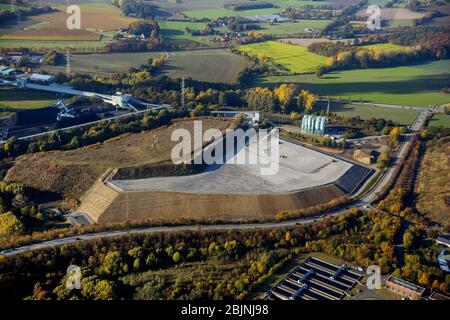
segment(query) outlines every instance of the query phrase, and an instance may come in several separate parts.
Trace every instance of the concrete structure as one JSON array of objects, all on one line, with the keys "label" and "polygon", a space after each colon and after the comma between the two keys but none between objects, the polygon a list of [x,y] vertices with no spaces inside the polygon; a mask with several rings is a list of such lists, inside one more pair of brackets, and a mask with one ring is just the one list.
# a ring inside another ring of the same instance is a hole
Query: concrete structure
[{"label": "concrete structure", "polygon": [[267,294],[267,299],[280,300],[340,300],[349,295],[351,290],[356,286],[363,277],[361,274],[344,265],[340,266],[335,265],[314,257],[308,257],[286,277],[275,285]]},{"label": "concrete structure", "polygon": [[400,296],[404,299],[417,300],[421,299],[425,291],[425,288],[414,284],[405,280],[394,277],[391,274],[386,281],[386,289]]},{"label": "concrete structure", "polygon": [[[213,164],[200,173],[182,176],[126,178],[126,170],[116,174],[119,169],[110,172],[102,179],[98,180],[92,188],[86,192],[77,211],[86,213],[96,222],[106,222],[152,218],[168,219],[185,218],[193,219],[224,218],[243,218],[274,217],[279,211],[296,210],[322,204],[352,192],[366,176],[369,170],[350,163],[283,140],[280,146],[279,170],[277,174],[264,176],[260,172],[261,167],[257,164],[232,164],[240,152],[248,153],[251,148],[251,143],[240,150],[223,165]],[[140,168],[128,168],[129,172]],[[114,178],[120,176],[121,181]]]},{"label": "concrete structure", "polygon": [[445,301],[446,300],[450,300],[450,297],[446,296],[445,295],[434,292],[429,296],[429,298],[427,299],[432,300],[441,300]]}]

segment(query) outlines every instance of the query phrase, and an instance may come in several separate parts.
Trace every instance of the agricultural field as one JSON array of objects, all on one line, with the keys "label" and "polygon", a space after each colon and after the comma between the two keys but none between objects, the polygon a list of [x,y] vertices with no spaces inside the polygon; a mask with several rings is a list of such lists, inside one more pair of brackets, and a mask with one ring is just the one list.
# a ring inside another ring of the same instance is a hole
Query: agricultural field
[{"label": "agricultural field", "polygon": [[390,28],[407,27],[411,27],[413,22],[413,20],[409,19],[406,19],[402,20],[394,20],[389,22],[389,26]]},{"label": "agricultural field", "polygon": [[261,23],[257,24],[260,25],[262,29],[256,30],[256,32],[262,34],[279,35],[283,35],[288,36],[306,32],[306,28],[322,29],[326,27],[332,20],[296,20],[296,22],[279,23],[275,24]]},{"label": "agricultural field", "polygon": [[[266,14],[275,14],[290,6],[298,7],[313,4],[309,1],[298,0],[275,0],[269,1],[276,6],[273,8],[234,11],[224,8],[223,4],[227,2],[234,2],[232,1],[225,1],[221,0],[217,1],[212,0],[202,1],[199,0],[190,2],[189,5],[185,5],[181,4],[176,6],[171,6],[176,10],[180,10],[186,16],[199,19],[204,18],[215,19],[219,17],[230,16],[250,16]],[[317,6],[332,3],[331,1],[314,1],[313,5]]]},{"label": "agricultural field", "polygon": [[49,106],[57,102],[56,95],[53,93],[31,90],[21,90],[14,88],[0,87],[0,117],[8,116],[13,113],[29,109],[36,109]]},{"label": "agricultural field", "polygon": [[[92,73],[105,73],[105,74],[128,71],[132,67],[137,67],[140,65],[147,63],[150,58],[156,58],[165,54],[162,52],[135,52],[133,53],[109,53],[87,54],[75,54],[71,55],[70,63],[71,65],[71,71],[75,72]],[[41,69],[50,72],[65,72],[66,68],[65,64],[60,66],[50,66],[46,65],[41,67]]]},{"label": "agricultural field", "polygon": [[[365,105],[351,104],[332,104],[330,107],[330,111],[339,115],[340,116],[349,118],[358,116],[362,119],[377,118],[383,118],[387,120],[391,120],[397,122],[402,125],[408,125],[412,123],[416,117],[418,113],[416,110],[403,109],[383,107],[377,107]],[[326,110],[326,106],[324,105],[319,107],[315,107],[314,111]]]},{"label": "agricultural field", "polygon": [[263,42],[240,46],[238,48],[240,51],[257,57],[261,55],[265,55],[270,60],[277,64],[281,65],[286,68],[292,73],[312,73],[320,66],[324,64],[327,58],[313,53],[308,52],[307,48],[274,41],[266,41],[268,42]]},{"label": "agricultural field", "polygon": [[209,49],[207,50],[177,51],[169,53],[170,57],[166,62],[161,70],[161,73],[174,78],[190,77],[195,80],[222,83],[236,83],[240,72],[247,66],[247,60],[243,57],[232,53],[227,50],[219,49]]},{"label": "agricultural field", "polygon": [[[132,67],[136,67],[147,62],[149,58],[160,57],[164,55],[169,57],[161,68],[159,74],[166,75],[173,78],[190,78],[200,81],[231,83],[236,83],[240,72],[247,66],[247,60],[243,57],[222,49],[208,49],[206,50],[176,51],[174,52],[147,52],[125,53],[91,54],[75,54],[71,56],[71,70],[74,72],[97,73],[105,73],[126,72]],[[65,72],[65,65],[63,66],[43,66],[42,69],[49,72]]]},{"label": "agricultural field", "polygon": [[[411,20],[423,18],[424,14],[420,12],[415,12],[405,8],[382,8],[381,11],[381,19],[384,20],[390,21],[401,20]],[[355,14],[360,17],[367,17],[370,15],[366,12],[366,8],[361,10]]]},{"label": "agricultural field", "polygon": [[418,180],[415,191],[417,194],[416,207],[420,212],[425,214],[431,219],[439,222],[445,225],[450,225],[450,212],[449,208],[450,198],[450,163],[448,157],[450,153],[450,140],[444,138],[439,141],[434,142],[432,146],[428,146],[420,166]]},{"label": "agricultural field", "polygon": [[[33,16],[26,19],[22,30],[13,30],[11,26],[5,26],[6,30],[11,30],[10,34],[4,31],[0,32],[0,46],[5,47],[9,46],[24,47],[52,47],[52,44],[56,44],[56,47],[72,47],[86,46],[86,42],[94,42],[89,47],[104,45],[103,40],[102,32],[116,30],[120,28],[125,28],[132,22],[138,19],[122,16],[121,11],[109,4],[103,3],[88,3],[80,5],[82,15],[81,24],[82,30],[71,30],[67,29],[66,24],[67,14],[64,6],[56,6],[57,12]],[[38,43],[42,41],[45,43]]]},{"label": "agricultural field", "polygon": [[450,95],[439,92],[443,87],[448,86],[448,81],[450,74],[450,60],[441,60],[416,65],[388,68],[380,68],[331,72],[319,79],[314,75],[270,76],[259,79],[256,83],[263,86],[277,86],[281,83],[296,83],[307,89],[324,96],[336,97],[358,101],[362,101],[413,106],[426,108],[432,105],[450,102]]},{"label": "agricultural field", "polygon": [[[21,156],[9,172],[6,178],[8,180],[19,182],[42,191],[47,191],[61,195],[79,197],[109,168],[136,166],[162,162],[170,160],[171,149],[177,143],[171,141],[171,132],[179,127],[193,131],[193,120],[178,121],[169,127],[164,127],[150,131],[137,134],[126,134],[98,144],[69,151],[55,151]],[[205,131],[209,128],[226,129],[230,123],[226,120],[216,119],[203,119],[203,127]]]},{"label": "agricultural field", "polygon": [[443,126],[447,128],[450,128],[450,115],[444,114],[435,114],[437,115],[433,115],[433,116],[429,123],[429,126]]},{"label": "agricultural field", "polygon": [[202,23],[191,22],[175,21],[160,21],[159,24],[164,41],[173,42],[196,42],[207,43],[207,37],[193,36],[186,32],[186,28],[190,28],[192,30],[202,30],[206,28],[206,24]]}]

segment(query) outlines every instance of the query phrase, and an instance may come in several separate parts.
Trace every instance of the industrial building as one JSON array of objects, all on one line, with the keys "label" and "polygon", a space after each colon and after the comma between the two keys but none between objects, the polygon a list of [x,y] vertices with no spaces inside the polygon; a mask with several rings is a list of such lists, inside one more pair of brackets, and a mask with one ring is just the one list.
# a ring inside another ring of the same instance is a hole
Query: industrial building
[{"label": "industrial building", "polygon": [[28,78],[30,82],[39,83],[39,84],[48,85],[54,82],[54,77],[49,75],[40,74],[36,74],[34,73]]},{"label": "industrial building", "polygon": [[305,115],[302,120],[301,131],[303,133],[308,133],[312,134],[323,135],[326,133],[326,129],[328,122],[328,118],[323,116],[322,116]]},{"label": "industrial building", "polygon": [[285,278],[275,285],[267,294],[267,299],[282,300],[340,300],[349,295],[351,290],[359,283],[363,276],[356,271],[346,265],[338,266],[314,257],[308,257]]},{"label": "industrial building", "polygon": [[440,245],[444,245],[450,248],[450,235],[439,235],[436,240],[436,243]]},{"label": "industrial building", "polygon": [[403,299],[416,300],[421,299],[425,291],[425,288],[414,284],[405,280],[394,277],[391,274],[386,281],[386,289],[398,295],[402,296]]},{"label": "industrial building", "polygon": [[445,250],[441,250],[440,255],[439,253],[438,260],[439,266],[441,270],[447,273],[450,273],[450,253],[449,253]]}]

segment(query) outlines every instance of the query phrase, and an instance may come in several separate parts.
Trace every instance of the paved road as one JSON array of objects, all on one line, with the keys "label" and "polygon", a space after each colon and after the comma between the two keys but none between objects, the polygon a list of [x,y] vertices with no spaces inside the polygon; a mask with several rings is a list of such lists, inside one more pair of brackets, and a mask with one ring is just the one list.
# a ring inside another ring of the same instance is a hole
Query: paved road
[{"label": "paved road", "polygon": [[383,191],[384,188],[389,182],[392,179],[396,169],[400,162],[405,156],[411,143],[412,138],[420,129],[423,125],[427,117],[428,111],[423,109],[418,115],[413,123],[410,127],[411,134],[404,135],[404,141],[400,145],[392,161],[391,166],[387,170],[383,177],[377,181],[377,183],[373,186],[371,191],[360,199],[362,201],[369,204],[373,202],[377,199],[378,194]]},{"label": "paved road", "polygon": [[[11,251],[7,250],[3,251],[1,255],[11,256],[29,251],[64,245],[72,244],[77,242],[93,240],[100,238],[110,238],[127,235],[138,234],[148,234],[166,232],[195,231],[213,231],[236,230],[261,229],[269,229],[309,224],[329,216],[336,217],[345,213],[350,208],[348,207],[333,211],[329,214],[325,215],[324,214],[314,217],[271,223],[258,223],[236,224],[208,225],[171,226],[161,227],[151,227],[123,230],[111,231],[74,236],[65,238],[46,241],[29,245],[23,246]],[[368,207],[363,203],[358,201],[350,207],[365,209]]]}]

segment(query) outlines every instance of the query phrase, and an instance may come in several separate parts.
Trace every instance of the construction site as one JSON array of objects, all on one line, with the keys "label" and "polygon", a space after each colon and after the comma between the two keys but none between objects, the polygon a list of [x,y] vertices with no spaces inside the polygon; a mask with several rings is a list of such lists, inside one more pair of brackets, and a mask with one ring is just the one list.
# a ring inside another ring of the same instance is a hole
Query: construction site
[{"label": "construction site", "polygon": [[[236,164],[231,157],[222,165],[215,164],[209,165],[200,172],[189,174],[169,176],[149,176],[133,174],[129,176],[120,169],[109,169],[84,195],[76,212],[87,214],[96,223],[139,220],[152,218],[165,219],[238,219],[273,218],[279,211],[294,210],[315,206],[356,192],[372,173],[372,169],[281,139],[279,143],[280,156],[276,160],[279,171],[273,175],[261,175],[261,164]],[[235,158],[242,152],[248,152],[252,145],[247,145],[243,148],[235,151]]]}]

